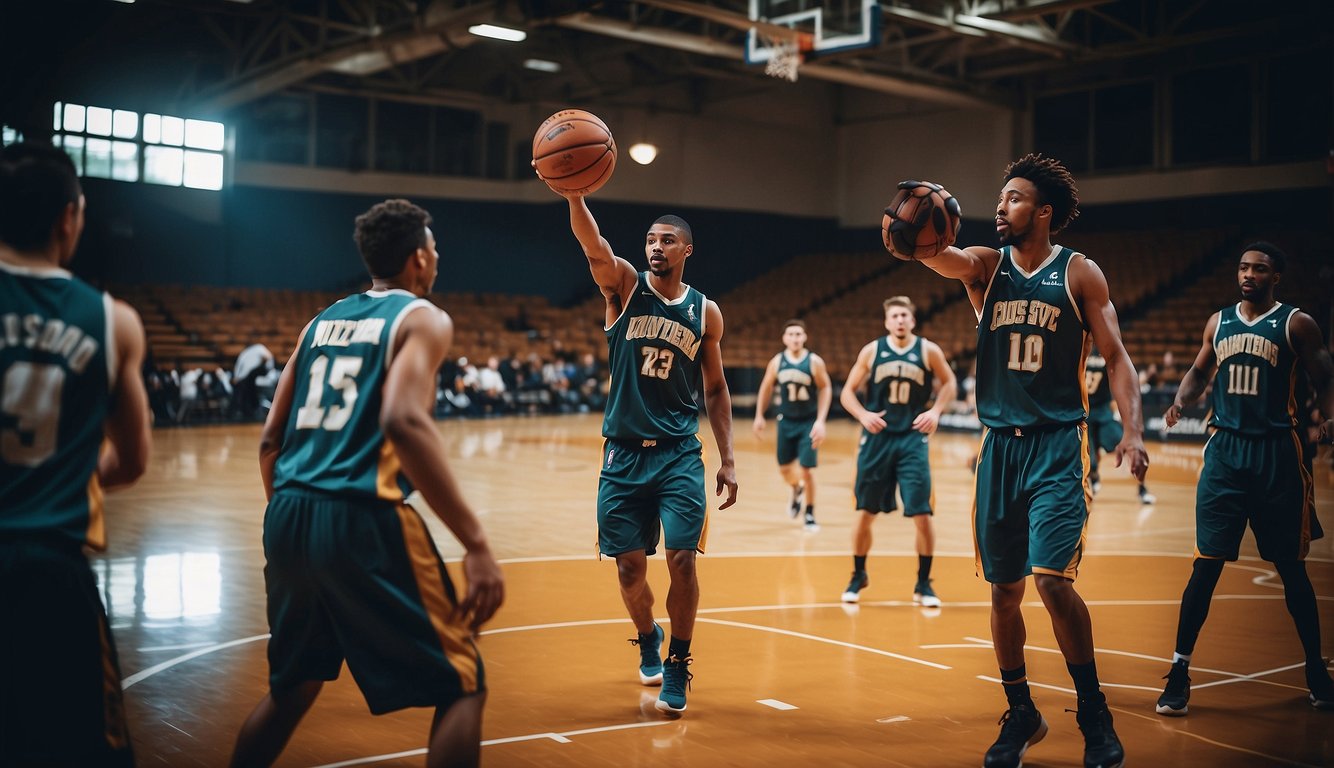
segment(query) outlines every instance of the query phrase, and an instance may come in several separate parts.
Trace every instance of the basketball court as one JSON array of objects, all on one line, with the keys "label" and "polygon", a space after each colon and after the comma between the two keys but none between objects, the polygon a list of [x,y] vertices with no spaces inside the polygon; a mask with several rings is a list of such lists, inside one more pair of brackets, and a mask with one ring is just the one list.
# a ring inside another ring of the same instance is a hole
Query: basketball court
[{"label": "basketball court", "polygon": [[[1004,704],[989,638],[987,585],[974,576],[970,526],[972,434],[940,434],[931,441],[937,502],[935,586],[945,606],[926,610],[910,603],[915,564],[911,526],[896,516],[878,521],[862,604],[850,607],[837,599],[849,574],[856,430],[849,420],[832,423],[817,475],[819,532],[809,533],[786,515],[787,492],[774,467],[771,441],[756,440],[737,419],[738,504],[711,516],[707,555],[700,559],[702,594],[688,713],[679,720],[666,719],[652,707],[658,690],[638,685],[631,627],[617,594],[614,562],[596,557],[594,520],[600,417],[573,416],[441,422],[452,467],[482,518],[507,577],[507,601],[480,639],[490,689],[482,759],[491,766],[762,765],[975,766],[994,737]],[[1129,758],[1134,765],[1317,766],[1334,763],[1334,716],[1307,705],[1298,643],[1274,571],[1256,557],[1249,533],[1242,561],[1226,567],[1195,656],[1190,716],[1176,720],[1152,711],[1171,655],[1180,594],[1189,572],[1198,443],[1150,443],[1153,507],[1140,507],[1129,475],[1106,465],[1090,525],[1090,546],[1078,584],[1094,616],[1100,675]],[[94,561],[120,653],[137,759],[141,765],[223,766],[244,717],[266,690],[266,630],[256,425],[157,430],[151,469],[137,487],[108,497],[110,552]],[[420,709],[372,718],[347,672],[322,694],[278,762],[281,766],[421,765],[430,713]],[[1071,683],[1035,591],[1026,602],[1029,676],[1052,732],[1026,756],[1028,766],[1078,766],[1082,752]],[[1329,537],[1315,543],[1308,563],[1326,629],[1334,625],[1334,548]],[[1326,522],[1334,509],[1329,462],[1317,462],[1317,507]],[[650,561],[659,621],[665,625],[666,569],[660,553]],[[448,561],[462,552],[437,522],[432,528]]]}]

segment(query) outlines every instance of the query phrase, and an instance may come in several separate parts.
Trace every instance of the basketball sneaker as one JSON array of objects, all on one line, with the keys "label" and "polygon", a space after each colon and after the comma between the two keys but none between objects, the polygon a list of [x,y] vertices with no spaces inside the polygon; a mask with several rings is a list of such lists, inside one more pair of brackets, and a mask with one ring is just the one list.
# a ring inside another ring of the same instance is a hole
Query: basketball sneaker
[{"label": "basketball sneaker", "polygon": [[1311,706],[1320,710],[1334,710],[1334,685],[1322,659],[1319,665],[1309,666],[1306,671],[1306,675]]},{"label": "basketball sneaker", "polygon": [[796,486],[793,490],[788,513],[790,518],[796,519],[801,512],[804,499],[804,484]]},{"label": "basketball sneaker", "polygon": [[1002,727],[999,736],[984,755],[984,768],[1021,768],[1022,759],[1028,748],[1042,740],[1048,732],[1048,724],[1037,709],[1031,705],[1013,705],[1003,713],[997,723]]},{"label": "basketball sneaker", "polygon": [[663,681],[663,664],[660,650],[665,634],[663,629],[655,622],[652,634],[638,636],[629,640],[632,645],[638,645],[640,653],[639,678],[642,685],[660,685]]},{"label": "basketball sneaker", "polygon": [[851,579],[841,596],[842,601],[854,603],[859,601],[859,595],[860,591],[869,585],[869,579],[866,572],[855,570],[852,575]]},{"label": "basketball sneaker", "polygon": [[1092,494],[1095,496],[1099,493],[1102,485],[1100,479],[1100,475],[1096,473],[1091,473],[1089,478],[1091,485]]},{"label": "basketball sneaker", "polygon": [[1112,716],[1104,700],[1096,704],[1081,705],[1076,715],[1077,722],[1085,740],[1084,763],[1085,768],[1121,768],[1125,763],[1124,750],[1113,728]]},{"label": "basketball sneaker", "polygon": [[937,608],[941,606],[942,602],[936,594],[931,586],[931,579],[925,579],[917,582],[914,588],[913,595],[913,602],[924,607],[931,608]]},{"label": "basketball sneaker", "polygon": [[814,533],[819,531],[820,527],[816,521],[813,512],[809,511],[805,513],[804,520],[804,529],[808,532]]},{"label": "basketball sneaker", "polygon": [[1152,505],[1156,503],[1156,496],[1148,491],[1146,487],[1141,485],[1139,489],[1139,499],[1143,505]]},{"label": "basketball sneaker", "polygon": [[1188,675],[1188,667],[1184,662],[1173,663],[1168,673],[1164,678],[1167,682],[1163,692],[1158,699],[1156,707],[1156,713],[1171,717],[1179,717],[1188,714],[1188,701],[1190,694],[1190,679]]},{"label": "basketball sneaker", "polygon": [[693,660],[688,654],[683,658],[672,655],[662,663],[662,688],[655,706],[658,711],[674,715],[678,715],[687,709],[686,697],[693,675],[688,669]]}]

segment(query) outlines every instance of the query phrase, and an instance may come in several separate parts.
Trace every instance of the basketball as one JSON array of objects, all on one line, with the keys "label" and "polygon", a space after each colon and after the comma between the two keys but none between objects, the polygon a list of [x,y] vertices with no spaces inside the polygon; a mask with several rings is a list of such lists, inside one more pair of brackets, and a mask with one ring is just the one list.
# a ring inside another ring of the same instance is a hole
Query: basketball
[{"label": "basketball", "polygon": [[601,187],[611,178],[615,165],[617,152],[614,140],[606,124],[592,113],[582,110],[570,109],[556,112],[540,125],[533,139],[532,152],[533,166],[540,178],[558,192],[585,195],[592,193]]},{"label": "basketball", "polygon": [[932,258],[954,243],[961,223],[961,209],[957,200],[939,184],[912,180],[898,183],[898,191],[889,206],[885,208],[882,220],[882,238],[885,248],[898,259],[912,261]]}]

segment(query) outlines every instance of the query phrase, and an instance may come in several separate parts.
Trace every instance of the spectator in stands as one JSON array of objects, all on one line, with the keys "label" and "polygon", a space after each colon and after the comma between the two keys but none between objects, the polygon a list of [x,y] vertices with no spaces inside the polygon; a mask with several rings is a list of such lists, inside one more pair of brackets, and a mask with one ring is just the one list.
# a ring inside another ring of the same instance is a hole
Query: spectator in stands
[{"label": "spectator in stands", "polygon": [[582,355],[580,364],[577,368],[574,380],[577,384],[579,399],[578,408],[579,412],[587,412],[591,410],[603,410],[605,403],[605,393],[603,384],[606,377],[599,361],[591,352],[587,352]]},{"label": "spectator in stands", "polygon": [[232,376],[234,390],[233,405],[233,414],[241,420],[255,420],[264,416],[260,410],[257,383],[258,378],[274,369],[275,360],[272,352],[265,344],[257,343],[248,346],[239,353],[234,364]]},{"label": "spectator in stands", "polygon": [[477,370],[469,361],[467,357],[459,357],[445,380],[445,395],[452,409],[460,415],[471,415],[477,413],[478,405],[476,396],[477,392],[478,374]]},{"label": "spectator in stands", "polygon": [[577,406],[578,396],[576,392],[572,391],[567,363],[557,357],[542,364],[542,380],[544,389],[549,393],[549,409],[563,413],[569,413]]},{"label": "spectator in stands", "polygon": [[508,400],[506,386],[499,369],[500,361],[496,355],[488,358],[486,367],[478,371],[477,399],[480,403],[483,413],[487,415],[502,413],[506,410]]}]

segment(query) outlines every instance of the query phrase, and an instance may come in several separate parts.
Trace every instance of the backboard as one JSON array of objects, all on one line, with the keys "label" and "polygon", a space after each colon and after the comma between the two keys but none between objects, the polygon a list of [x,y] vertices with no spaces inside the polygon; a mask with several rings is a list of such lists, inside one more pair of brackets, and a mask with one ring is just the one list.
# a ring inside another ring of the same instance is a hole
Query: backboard
[{"label": "backboard", "polygon": [[[879,41],[880,15],[878,0],[749,0],[749,15],[751,19],[803,33],[803,42],[809,42],[809,50],[803,43],[804,58],[808,59],[832,52],[873,46]],[[747,64],[764,64],[774,57],[776,46],[784,41],[764,32],[762,28],[752,28],[747,35],[746,60]]]}]

